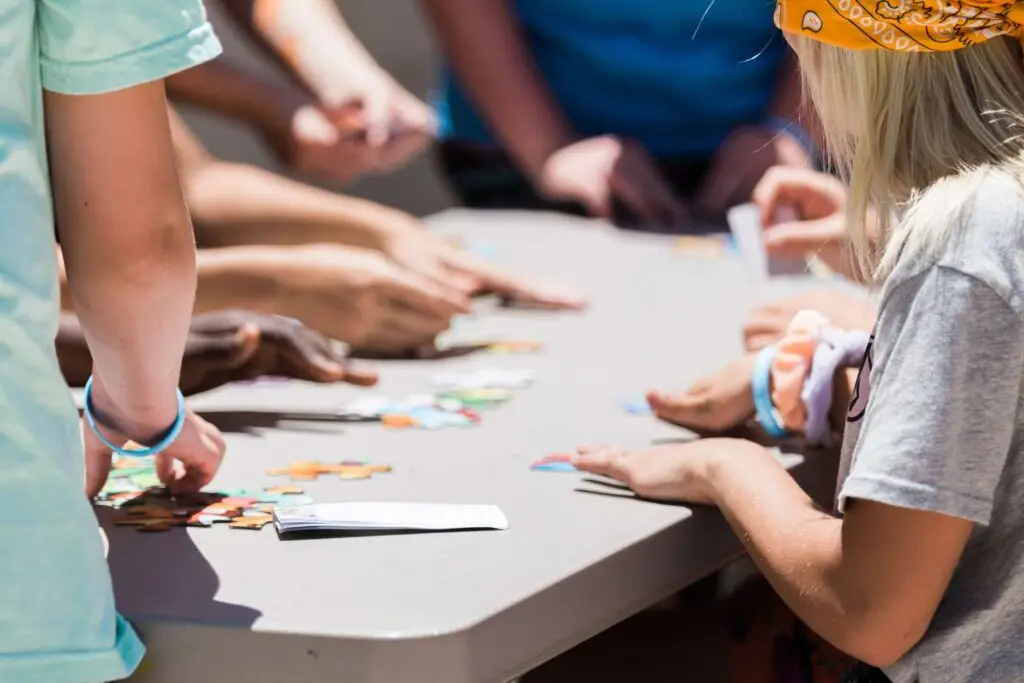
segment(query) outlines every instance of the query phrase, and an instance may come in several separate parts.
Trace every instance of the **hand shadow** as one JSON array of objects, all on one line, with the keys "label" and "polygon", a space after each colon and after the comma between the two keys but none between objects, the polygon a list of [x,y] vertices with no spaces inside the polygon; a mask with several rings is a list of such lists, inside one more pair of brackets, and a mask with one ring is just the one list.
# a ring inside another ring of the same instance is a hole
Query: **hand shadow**
[{"label": "hand shadow", "polygon": [[338,434],[344,433],[343,425],[361,422],[366,422],[371,420],[355,419],[330,412],[296,412],[237,410],[200,410],[199,415],[225,433],[239,433],[257,435],[262,431],[271,429],[296,432],[304,432]]}]

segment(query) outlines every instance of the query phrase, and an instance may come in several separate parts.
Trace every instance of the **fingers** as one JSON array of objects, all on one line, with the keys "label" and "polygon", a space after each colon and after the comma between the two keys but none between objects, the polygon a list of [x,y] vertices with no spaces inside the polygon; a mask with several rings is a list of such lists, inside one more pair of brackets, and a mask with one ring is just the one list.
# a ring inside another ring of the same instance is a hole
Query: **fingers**
[{"label": "fingers", "polygon": [[837,234],[835,221],[828,219],[823,220],[790,222],[775,225],[767,229],[764,234],[765,245],[769,255],[781,258],[798,258],[812,255],[827,246],[833,245],[841,238],[841,234]]},{"label": "fingers", "polygon": [[366,142],[371,147],[379,148],[388,143],[392,135],[392,128],[391,103],[387,92],[375,91],[363,99],[363,110]]},{"label": "fingers", "polygon": [[304,326],[293,325],[281,341],[281,349],[283,368],[287,377],[321,383],[345,382],[361,386],[372,386],[378,382],[378,374],[375,369],[351,363],[347,358],[341,344],[329,339],[323,335]]},{"label": "fingers", "polygon": [[679,224],[686,220],[688,212],[685,205],[675,194],[672,188],[662,175],[656,164],[643,150],[633,146],[627,146],[624,150],[621,160],[613,171],[610,181],[613,191],[633,213],[644,222],[653,225],[671,226]]},{"label": "fingers", "polygon": [[760,210],[762,223],[766,226],[771,226],[781,221],[790,222],[794,218],[785,216],[780,210],[787,206],[792,207],[797,215],[801,215],[805,218],[818,218],[822,216],[806,215],[809,204],[820,203],[826,210],[838,210],[845,198],[845,190],[841,182],[828,174],[801,167],[785,166],[774,166],[767,170],[753,190],[752,200]]},{"label": "fingers", "polygon": [[380,280],[380,291],[383,297],[399,303],[403,306],[427,316],[449,320],[453,315],[470,313],[469,301],[451,288],[442,288],[424,278],[413,273],[395,268],[390,277]]},{"label": "fingers", "polygon": [[671,394],[658,391],[649,391],[646,396],[648,402],[653,412],[658,418],[679,426],[708,428],[712,417],[712,407],[707,393],[686,392],[675,394]]},{"label": "fingers", "polygon": [[572,464],[581,471],[617,480],[628,484],[629,479],[627,466],[628,458],[622,450],[608,447],[580,447],[571,459]]}]

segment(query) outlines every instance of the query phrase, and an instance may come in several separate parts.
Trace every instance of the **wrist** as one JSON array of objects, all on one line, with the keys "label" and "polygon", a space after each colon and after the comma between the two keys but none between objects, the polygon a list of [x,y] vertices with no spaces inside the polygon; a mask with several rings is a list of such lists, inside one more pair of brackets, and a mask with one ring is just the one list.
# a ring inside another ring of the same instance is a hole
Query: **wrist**
[{"label": "wrist", "polygon": [[722,507],[729,491],[734,487],[730,482],[734,480],[737,469],[749,471],[763,461],[771,461],[778,464],[774,457],[763,447],[751,441],[740,439],[716,439],[720,446],[712,449],[704,459],[701,474],[706,484],[708,499],[717,506]]},{"label": "wrist", "polygon": [[159,439],[178,418],[178,408],[177,398],[173,389],[168,391],[166,399],[150,405],[124,405],[113,397],[98,374],[94,374],[89,399],[97,427],[110,442],[121,443],[131,440],[141,443],[151,443]]}]

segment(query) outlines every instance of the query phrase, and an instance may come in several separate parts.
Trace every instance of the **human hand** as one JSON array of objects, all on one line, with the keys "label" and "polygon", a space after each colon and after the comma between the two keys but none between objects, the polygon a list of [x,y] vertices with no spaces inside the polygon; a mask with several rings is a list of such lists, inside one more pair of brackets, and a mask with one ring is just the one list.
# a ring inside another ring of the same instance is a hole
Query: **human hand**
[{"label": "human hand", "polygon": [[750,351],[757,351],[781,339],[793,317],[801,310],[814,310],[824,315],[836,327],[848,330],[871,330],[874,326],[877,313],[875,306],[863,298],[826,288],[812,290],[760,307],[750,314],[743,328],[745,346]]},{"label": "human hand", "polygon": [[430,280],[396,265],[379,252],[336,245],[312,245],[293,249],[281,254],[272,275],[276,296],[281,303],[279,313],[296,319],[332,338],[346,342],[353,348],[387,354],[404,352],[430,344],[449,326],[452,316],[469,312],[469,302],[464,297],[453,294]]},{"label": "human hand", "polygon": [[749,202],[755,188],[769,170],[777,165],[810,170],[814,161],[803,145],[793,136],[757,126],[745,126],[736,129],[730,134],[715,153],[711,167],[698,193],[697,211],[709,219],[722,219],[730,207]]},{"label": "human hand", "polygon": [[358,111],[348,108],[329,111],[314,103],[305,102],[288,108],[281,122],[264,130],[266,140],[282,162],[299,173],[334,182],[348,182],[368,173],[388,172],[402,165],[423,148],[430,138],[423,134],[412,131],[389,137],[384,143],[371,145],[360,128]]},{"label": "human hand", "polygon": [[767,457],[765,449],[749,441],[734,439],[702,439],[690,443],[670,445],[635,451],[630,451],[602,446],[582,446],[570,460],[578,470],[620,481],[634,491],[639,497],[654,500],[708,505],[715,503],[712,476],[716,459],[728,457]]},{"label": "human hand", "polygon": [[568,145],[551,154],[543,165],[536,180],[540,193],[550,200],[579,202],[593,216],[607,220],[614,219],[614,204],[617,199],[638,219],[649,225],[672,226],[685,222],[688,215],[687,207],[676,195],[649,154],[639,144],[612,136],[602,136],[585,139]]},{"label": "human hand", "polygon": [[[222,462],[227,447],[219,429],[188,410],[182,432],[166,450],[155,456],[156,471],[160,480],[173,494],[183,494],[197,491],[211,482]],[[112,453],[95,434],[83,419],[82,423],[85,459],[85,493],[90,500],[98,494],[105,484],[110,473]],[[126,445],[131,442],[125,435],[103,428],[104,436],[110,443]]]},{"label": "human hand", "polygon": [[777,166],[769,169],[753,191],[753,200],[760,210],[762,222],[765,227],[765,246],[770,256],[782,259],[803,258],[814,255],[834,271],[852,276],[850,260],[845,252],[846,236],[845,210],[847,195],[845,186],[833,176],[806,168]]},{"label": "human hand", "polygon": [[360,386],[371,386],[377,382],[377,371],[351,364],[340,345],[296,320],[244,311],[225,311],[199,316],[193,319],[182,365],[180,388],[187,395],[203,392],[228,383],[256,379],[267,375],[320,383],[343,382]]},{"label": "human hand", "polygon": [[386,72],[378,69],[362,69],[339,78],[335,86],[317,93],[324,111],[333,113],[336,123],[350,130],[356,130],[365,136],[366,143],[371,147],[381,147],[396,138],[404,136],[416,136],[424,143],[437,135],[438,122],[435,114],[427,104],[407,91]]},{"label": "human hand", "polygon": [[469,253],[446,245],[441,257],[449,273],[461,282],[468,282],[472,284],[471,294],[496,294],[508,303],[550,310],[579,310],[586,307],[587,301],[581,294],[563,286],[524,276],[507,272]]},{"label": "human hand", "polygon": [[741,425],[755,415],[755,408],[751,385],[756,354],[747,354],[715,374],[696,383],[686,391],[676,394],[657,391],[648,392],[647,399],[654,414],[664,421],[700,432],[723,433]]},{"label": "human hand", "polygon": [[535,307],[556,310],[583,308],[586,304],[585,298],[565,287],[506,272],[490,263],[462,249],[454,247],[412,219],[395,221],[381,228],[378,248],[395,263],[463,296],[472,296],[487,293],[496,294],[509,301]]}]

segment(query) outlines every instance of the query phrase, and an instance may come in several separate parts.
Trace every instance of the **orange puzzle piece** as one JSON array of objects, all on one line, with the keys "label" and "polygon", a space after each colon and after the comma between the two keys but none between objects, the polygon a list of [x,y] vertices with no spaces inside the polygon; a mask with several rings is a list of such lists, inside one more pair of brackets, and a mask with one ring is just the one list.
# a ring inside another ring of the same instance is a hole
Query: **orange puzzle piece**
[{"label": "orange puzzle piece", "polygon": [[292,480],[299,481],[317,480],[321,475],[336,474],[341,480],[366,479],[377,473],[386,473],[391,471],[391,467],[384,465],[374,465],[367,463],[350,461],[339,463],[323,463],[319,461],[299,461],[287,468],[273,469],[268,471],[269,476],[290,476]]}]

